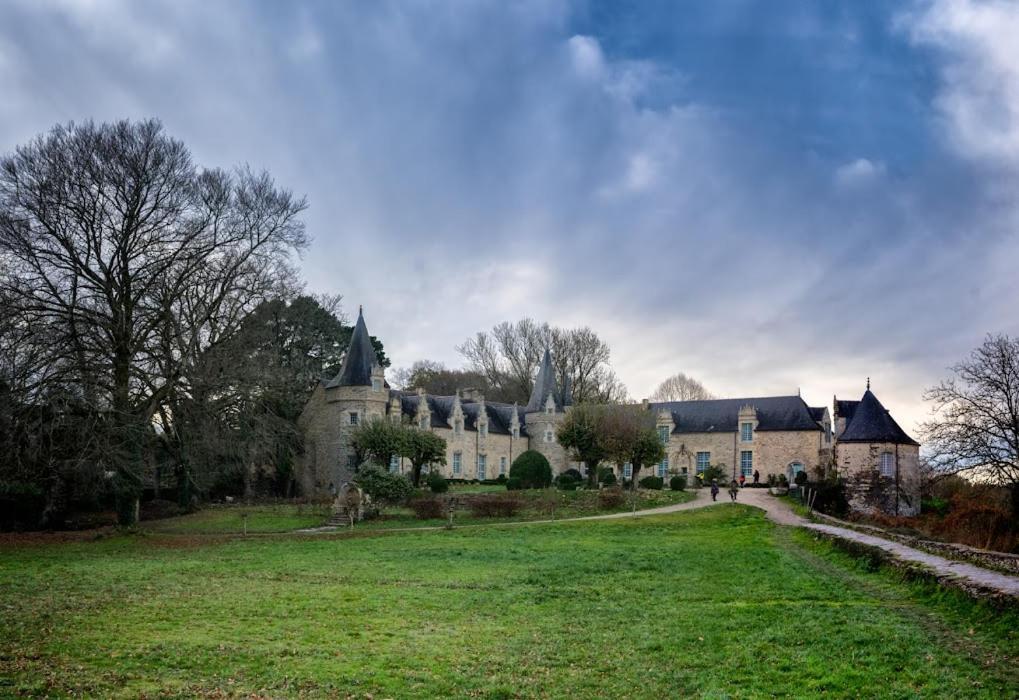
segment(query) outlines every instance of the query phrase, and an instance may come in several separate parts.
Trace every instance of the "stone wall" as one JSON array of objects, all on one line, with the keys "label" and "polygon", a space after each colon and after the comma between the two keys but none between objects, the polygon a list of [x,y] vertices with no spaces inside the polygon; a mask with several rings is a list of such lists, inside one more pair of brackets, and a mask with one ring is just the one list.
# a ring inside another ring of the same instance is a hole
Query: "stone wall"
[{"label": "stone wall", "polygon": [[[890,514],[907,516],[919,514],[920,505],[919,448],[914,445],[898,445],[891,443],[836,443],[836,468],[838,476],[845,480],[847,498],[852,509],[861,512],[882,512]],[[896,476],[882,476],[880,472],[880,455],[885,452],[889,452],[896,456]]]},{"label": "stone wall", "polygon": [[[513,460],[523,451],[527,449],[527,437],[515,438],[511,435],[489,433],[483,437],[477,430],[463,430],[458,437],[451,428],[432,428],[432,432],[446,441],[446,465],[438,469],[446,478],[467,479],[479,479],[477,458],[479,454],[486,456],[486,471],[485,478],[492,479],[497,478],[500,473],[501,461],[505,457],[505,471],[507,475]],[[461,473],[453,474],[454,452],[461,454]],[[411,470],[410,461],[403,459],[401,463],[401,473],[409,474]]]},{"label": "stone wall", "polygon": [[819,431],[755,431],[751,442],[742,442],[737,432],[689,433],[670,434],[668,449],[670,471],[681,472],[683,467],[688,467],[693,474],[696,467],[696,452],[710,452],[710,464],[717,466],[724,465],[727,474],[740,473],[740,452],[752,451],[754,468],[760,472],[762,482],[767,480],[767,475],[785,473],[790,463],[800,461],[808,471],[820,464],[819,449],[822,445],[823,433]]},{"label": "stone wall", "polygon": [[[571,465],[568,455],[556,437],[556,431],[565,414],[560,413],[548,414],[543,412],[527,413],[525,419],[529,443],[529,448],[539,452],[548,459],[554,476],[566,471]],[[547,431],[551,431],[551,441],[546,440]]]}]

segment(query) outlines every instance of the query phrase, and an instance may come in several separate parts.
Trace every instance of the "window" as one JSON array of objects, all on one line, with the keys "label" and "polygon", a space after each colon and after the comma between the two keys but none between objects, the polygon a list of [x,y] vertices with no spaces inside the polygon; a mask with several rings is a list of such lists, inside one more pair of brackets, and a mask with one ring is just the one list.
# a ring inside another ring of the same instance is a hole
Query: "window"
[{"label": "window", "polygon": [[458,420],[454,420],[454,433],[457,437],[461,435],[463,426],[462,421]]},{"label": "window", "polygon": [[880,454],[880,475],[886,477],[893,477],[895,472],[895,459],[893,453],[889,452],[885,452]]},{"label": "window", "polygon": [[519,438],[519,427],[513,427],[512,430],[512,437],[515,438]]},{"label": "window", "polygon": [[454,475],[458,475],[461,474],[461,467],[462,469],[461,460],[462,456],[460,452],[453,452],[453,459],[452,470]]},{"label": "window", "polygon": [[789,480],[794,481],[797,474],[804,471],[804,465],[800,462],[794,462],[789,465]]},{"label": "window", "polygon": [[351,412],[349,415],[349,424],[355,426],[359,424],[359,414],[356,412]]},{"label": "window", "polygon": [[429,420],[428,416],[421,416],[419,423],[419,428],[423,430],[428,429],[429,425]]},{"label": "window", "polygon": [[480,437],[486,437],[487,435],[487,423],[484,423],[479,425],[479,429]]},{"label": "window", "polygon": [[658,426],[658,433],[659,439],[663,444],[667,444],[669,440],[669,426]]},{"label": "window", "polygon": [[398,455],[394,454],[391,457],[389,465],[389,471],[392,473],[398,473],[400,468],[400,459]]},{"label": "window", "polygon": [[751,477],[753,472],[753,451],[741,451],[740,456],[740,465],[742,474],[747,477]]},{"label": "window", "polygon": [[357,460],[355,455],[352,454],[347,456],[347,467],[352,470],[356,469],[357,465]]},{"label": "window", "polygon": [[753,438],[753,423],[746,422],[741,424],[741,442],[752,442]]},{"label": "window", "polygon": [[546,430],[545,435],[545,442],[551,443],[553,440],[554,436],[552,431],[550,430]]},{"label": "window", "polygon": [[658,465],[658,476],[662,478],[666,477],[668,473],[669,463],[668,457],[665,457]]},{"label": "window", "polygon": [[699,474],[705,472],[710,464],[710,452],[696,452],[696,472]]},{"label": "window", "polygon": [[477,477],[480,481],[486,479],[486,467],[487,459],[486,455],[477,455]]},{"label": "window", "polygon": [[507,465],[507,458],[504,456],[500,458],[500,474],[505,474]]},{"label": "window", "polygon": [[377,392],[381,391],[383,386],[381,378],[372,378],[372,385],[373,391]]},{"label": "window", "polygon": [[628,479],[632,479],[632,464],[628,462],[624,464],[623,468],[624,478]]}]

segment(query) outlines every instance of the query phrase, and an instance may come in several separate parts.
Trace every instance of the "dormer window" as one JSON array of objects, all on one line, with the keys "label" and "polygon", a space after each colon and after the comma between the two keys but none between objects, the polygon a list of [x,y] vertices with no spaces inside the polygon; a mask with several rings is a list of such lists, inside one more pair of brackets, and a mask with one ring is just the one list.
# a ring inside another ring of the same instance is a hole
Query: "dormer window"
[{"label": "dormer window", "polygon": [[741,424],[741,442],[753,442],[753,424],[749,422],[745,422]]},{"label": "dormer window", "polygon": [[551,430],[546,430],[545,433],[545,442],[549,443],[553,442],[554,436],[553,431]]},{"label": "dormer window", "polygon": [[479,431],[480,437],[485,437],[487,436],[488,428],[487,423],[482,423],[484,424],[479,424]]},{"label": "dormer window", "polygon": [[456,420],[454,423],[454,434],[457,436],[461,435],[463,427],[462,421]]},{"label": "dormer window", "polygon": [[373,391],[377,392],[381,391],[383,387],[383,383],[381,379],[377,377],[372,377],[372,387]]},{"label": "dormer window", "polygon": [[429,420],[428,416],[422,416],[419,421],[419,428],[423,430],[427,429],[429,426]]},{"label": "dormer window", "polygon": [[519,427],[515,426],[512,429],[512,437],[515,438],[519,438],[520,434],[519,433]]},{"label": "dormer window", "polygon": [[669,438],[669,426],[658,426],[658,432],[659,440],[664,444],[668,444]]}]

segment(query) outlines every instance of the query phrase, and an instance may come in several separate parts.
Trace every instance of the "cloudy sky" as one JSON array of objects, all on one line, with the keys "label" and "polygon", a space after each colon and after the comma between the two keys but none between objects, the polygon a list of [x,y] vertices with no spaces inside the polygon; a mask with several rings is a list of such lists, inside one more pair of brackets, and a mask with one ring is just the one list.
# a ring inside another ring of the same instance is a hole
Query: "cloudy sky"
[{"label": "cloudy sky", "polygon": [[310,200],[306,220],[314,241],[301,263],[310,291],[344,294],[348,312],[359,304],[397,366],[425,357],[458,364],[455,345],[478,329],[526,316],[563,325],[590,325],[610,342],[616,370],[637,399],[675,370],[695,375],[718,394],[735,396],[801,392],[812,404],[829,404],[833,395],[858,398],[866,379],[908,430],[926,415],[921,393],[989,332],[1019,332],[1019,2],[963,0],[908,2],[709,0],[702,2],[307,2],[136,2],[8,0],[0,4],[0,151],[6,152],[57,122],[157,116],[206,165],[249,163]]}]

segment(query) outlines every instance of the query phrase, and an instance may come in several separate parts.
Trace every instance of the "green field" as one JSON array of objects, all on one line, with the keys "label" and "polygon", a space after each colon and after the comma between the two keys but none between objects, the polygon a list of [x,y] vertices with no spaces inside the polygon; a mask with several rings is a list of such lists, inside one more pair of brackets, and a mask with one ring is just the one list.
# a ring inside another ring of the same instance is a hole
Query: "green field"
[{"label": "green field", "polygon": [[[276,533],[325,525],[331,514],[331,508],[327,505],[282,503],[275,505],[217,505],[183,516],[141,522],[143,531],[167,534],[207,534]],[[517,517],[499,519],[474,517],[465,506],[456,511],[454,520],[457,525],[474,525],[523,520],[559,519],[629,511],[633,506],[629,500],[619,507],[604,508],[600,505],[598,492],[591,490],[563,491],[552,489],[507,492],[504,486],[469,485],[452,489],[447,495],[453,497],[489,493],[515,497],[524,503]],[[357,524],[356,530],[370,530],[415,527],[438,527],[446,524],[446,519],[419,520],[409,507],[391,506],[384,509],[382,516]],[[639,510],[687,502],[695,497],[694,491],[638,490],[634,496]]]},{"label": "green field", "polygon": [[1019,614],[996,612],[951,594],[899,582],[886,572],[876,572],[800,532],[774,526],[753,508],[729,505],[665,516],[610,521],[335,536],[274,535],[244,538],[149,533],[70,543],[45,543],[45,538],[7,539],[0,553],[0,596],[4,623],[0,645],[0,694],[105,697],[490,697],[887,697],[1002,698],[1019,696]]}]

